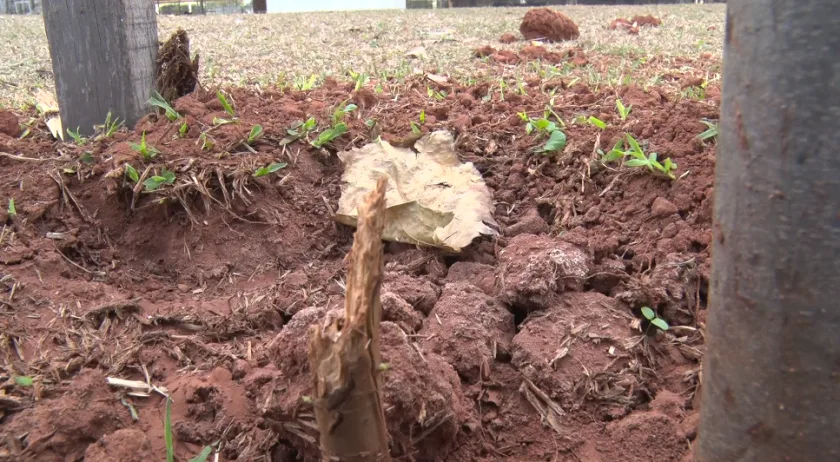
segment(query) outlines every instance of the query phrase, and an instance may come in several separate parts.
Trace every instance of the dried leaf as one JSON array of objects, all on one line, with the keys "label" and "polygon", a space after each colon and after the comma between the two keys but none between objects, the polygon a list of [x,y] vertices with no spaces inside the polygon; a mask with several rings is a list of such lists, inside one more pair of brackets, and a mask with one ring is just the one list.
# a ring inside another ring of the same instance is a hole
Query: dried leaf
[{"label": "dried leaf", "polygon": [[374,187],[377,179],[383,175],[388,176],[388,187],[386,195],[386,223],[383,238],[386,240],[439,247],[459,251],[481,235],[493,235],[497,232],[491,227],[496,225],[492,215],[492,197],[479,172],[471,163],[462,164],[458,159],[452,135],[445,131],[436,131],[419,139],[414,146],[417,151],[395,147],[383,140],[338,155],[345,165],[342,181],[342,193],[336,218],[339,222],[355,227],[358,206]]}]

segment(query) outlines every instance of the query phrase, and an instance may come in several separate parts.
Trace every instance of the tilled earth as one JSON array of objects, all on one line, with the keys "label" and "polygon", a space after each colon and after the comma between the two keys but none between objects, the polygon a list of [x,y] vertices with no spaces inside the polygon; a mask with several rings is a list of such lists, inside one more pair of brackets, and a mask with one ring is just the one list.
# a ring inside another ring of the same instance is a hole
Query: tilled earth
[{"label": "tilled earth", "polygon": [[[211,444],[221,460],[262,461],[317,460],[317,433],[310,405],[311,378],[306,355],[309,326],[341,313],[346,257],[354,231],[331,220],[341,192],[341,164],[334,152],[382,138],[410,145],[411,125],[424,110],[423,132],[441,129],[453,132],[462,161],[475,163],[493,193],[499,237],[477,241],[460,254],[387,243],[382,348],[386,363],[384,398],[393,454],[398,461],[677,461],[688,455],[697,427],[697,403],[707,290],[715,145],[696,138],[705,128],[700,119],[718,119],[719,90],[709,87],[703,100],[633,86],[599,91],[561,81],[529,80],[524,90],[503,94],[486,86],[464,87],[418,80],[400,84],[383,82],[381,94],[332,81],[310,92],[231,91],[239,122],[213,128],[213,119],[227,117],[214,91],[198,91],[174,103],[191,129],[181,138],[179,124],[153,114],[109,138],[81,145],[54,142],[40,120],[25,139],[1,134],[0,179],[0,197],[14,200],[14,214],[4,207],[0,257],[2,368],[0,461],[144,461],[164,458],[164,398],[157,392],[142,398],[106,384],[106,377],[146,381],[170,392],[178,460],[186,460]],[[601,164],[597,148],[608,152],[627,131],[647,148],[678,163],[675,182],[642,169]],[[349,116],[349,132],[321,151],[303,140],[283,143],[290,125],[311,116],[327,127],[335,107],[346,100],[360,107]],[[533,151],[545,142],[526,134],[520,111],[541,118],[548,103],[565,122],[568,144],[563,152],[548,157]],[[166,168],[177,175],[176,182],[150,194],[135,188],[124,172],[128,162],[142,175]],[[145,163],[131,147],[143,133],[161,154]],[[651,307],[672,326],[665,333],[643,320],[642,306]],[[265,135],[248,150],[241,142],[254,124],[262,124]],[[256,179],[251,173],[273,162],[286,162],[287,168]],[[615,114],[616,95],[633,110],[625,122]],[[600,117],[608,128],[573,122],[580,115]],[[36,114],[13,114],[22,124]],[[212,148],[199,137],[207,129]],[[30,387],[14,378],[33,377]],[[427,86],[442,92],[430,99]]]}]

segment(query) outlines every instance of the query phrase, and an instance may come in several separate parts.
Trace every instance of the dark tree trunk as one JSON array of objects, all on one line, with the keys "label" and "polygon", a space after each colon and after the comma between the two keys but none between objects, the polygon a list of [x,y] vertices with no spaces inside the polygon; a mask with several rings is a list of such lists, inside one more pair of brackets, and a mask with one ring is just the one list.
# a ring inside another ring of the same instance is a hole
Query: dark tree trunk
[{"label": "dark tree trunk", "polygon": [[93,125],[103,123],[108,113],[123,119],[130,128],[144,113],[154,85],[155,73],[155,61],[158,49],[157,27],[154,3],[150,1],[114,0],[103,2],[95,0],[44,1],[43,15],[55,79],[58,100],[63,127],[75,130],[78,126],[84,135],[93,133]]},{"label": "dark tree trunk", "polygon": [[836,54],[840,47],[840,16],[837,3],[821,0],[729,0],[727,14],[721,131],[716,160],[714,240],[707,351],[703,366],[701,426],[695,460],[702,462],[757,461],[840,461],[840,237],[840,67]]},{"label": "dark tree trunk", "polygon": [[267,1],[265,0],[253,0],[253,12],[256,13],[266,13],[267,11]]}]

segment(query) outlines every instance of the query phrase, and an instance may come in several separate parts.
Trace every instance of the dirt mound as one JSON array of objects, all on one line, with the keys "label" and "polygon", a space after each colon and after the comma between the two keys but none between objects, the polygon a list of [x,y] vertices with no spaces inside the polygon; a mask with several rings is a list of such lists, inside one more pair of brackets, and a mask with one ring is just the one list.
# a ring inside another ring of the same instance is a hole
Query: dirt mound
[{"label": "dirt mound", "polygon": [[515,42],[518,41],[518,37],[515,35],[511,33],[505,33],[500,37],[499,41],[504,44],[510,44]]},{"label": "dirt mound", "polygon": [[604,452],[605,460],[620,460],[630,462],[646,462],[651,460],[672,462],[681,460],[682,454],[688,449],[685,437],[680,431],[676,422],[664,415],[656,412],[648,412],[631,415],[617,422],[608,424],[605,431],[617,445]]},{"label": "dirt mound", "polygon": [[[0,134],[6,152],[38,161],[0,157],[0,197],[15,198],[17,216],[0,209],[5,228],[0,239],[3,282],[2,322],[7,376],[33,376],[36,387],[7,385],[3,422],[10,435],[28,436],[0,441],[16,461],[90,457],[128,458],[118,450],[116,430],[138,428],[147,436],[154,455],[163,454],[162,398],[131,399],[141,419],[136,424],[115,390],[104,385],[104,375],[146,381],[168,388],[175,398],[173,423],[180,459],[192,458],[203,446],[221,439],[223,460],[317,460],[307,356],[308,327],[341,314],[346,276],[344,262],[354,231],[331,220],[341,191],[341,167],[334,152],[382,138],[407,138],[421,107],[428,114],[422,130],[456,130],[460,157],[480,170],[495,199],[494,217],[504,237],[478,240],[458,255],[393,243],[385,245],[384,315],[386,402],[395,455],[411,454],[417,461],[440,460],[571,460],[614,460],[629,441],[618,425],[606,435],[603,427],[651,410],[670,419],[688,435],[696,434],[695,400],[707,297],[715,143],[700,143],[695,137],[705,129],[700,118],[718,119],[719,92],[702,101],[633,86],[596,92],[580,84],[567,88],[561,80],[528,79],[528,92],[500,94],[487,82],[467,88],[453,82],[442,99],[427,98],[428,79],[420,78],[398,83],[370,82],[383,90],[344,119],[349,131],[318,150],[309,143],[332,124],[336,108],[353,96],[353,84],[329,81],[307,92],[265,90],[260,94],[233,89],[227,94],[239,122],[218,124],[213,119],[230,118],[214,94],[199,89],[174,103],[189,129],[180,135],[181,122],[152,115],[106,139],[84,144],[54,142],[41,120],[24,140]],[[568,122],[566,149],[548,157],[532,153],[544,140],[528,134],[518,113],[543,114],[548,103],[567,122],[582,113],[604,115],[606,129]],[[597,149],[608,150],[628,132],[646,149],[679,164],[676,181],[652,175],[646,170],[599,163]],[[524,376],[563,405],[569,438],[557,438],[521,391]],[[639,307],[648,305],[675,327],[670,331],[641,333]],[[143,176],[173,172],[174,182],[148,192],[127,174],[126,163]],[[667,443],[667,455],[654,447],[630,446],[632,458],[669,457],[679,449]],[[147,160],[130,147],[142,134],[161,154]],[[635,426],[636,438],[671,437],[654,421],[649,429]],[[614,116],[616,92],[633,110],[625,122]],[[256,123],[264,134],[246,147],[242,142]],[[317,127],[305,134],[297,124],[312,117]],[[281,162],[287,166],[262,176],[259,170]],[[18,121],[39,117],[34,111],[15,115]],[[563,89],[550,96],[536,89]]]},{"label": "dirt mound", "polygon": [[611,30],[615,30],[619,29],[624,30],[631,34],[635,35],[639,33],[640,31],[639,27],[634,25],[631,21],[621,18],[617,18],[610,23],[609,28]]},{"label": "dirt mound", "polygon": [[21,128],[18,121],[17,117],[13,113],[4,110],[0,110],[0,133],[12,137],[16,137],[20,136],[21,132]]},{"label": "dirt mound", "polygon": [[519,52],[520,56],[527,60],[534,60],[539,59],[544,60],[553,64],[559,64],[565,57],[558,53],[552,52],[541,46],[534,46],[530,45],[522,48]]},{"label": "dirt mound", "polygon": [[528,11],[525,15],[520,25],[520,31],[525,38],[529,40],[543,39],[555,42],[578,39],[579,35],[579,28],[570,18],[558,11],[548,8],[536,8]]}]

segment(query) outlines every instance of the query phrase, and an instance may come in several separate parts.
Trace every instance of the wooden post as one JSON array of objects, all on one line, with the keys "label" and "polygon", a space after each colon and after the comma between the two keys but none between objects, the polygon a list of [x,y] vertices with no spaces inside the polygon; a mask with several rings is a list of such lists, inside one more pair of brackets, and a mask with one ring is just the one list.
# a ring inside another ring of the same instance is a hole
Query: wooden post
[{"label": "wooden post", "polygon": [[695,461],[700,462],[757,461],[840,461],[840,261],[840,165],[838,159],[840,104],[836,50],[840,49],[840,20],[835,3],[822,0],[729,0],[725,33],[723,91],[715,183],[712,270],[706,352],[703,363],[701,421]]},{"label": "wooden post", "polygon": [[158,47],[157,27],[154,2],[146,0],[64,0],[60,1],[44,1],[42,5],[45,25],[55,79],[57,96],[63,127],[75,130],[77,126],[86,135],[93,133],[93,125],[103,123],[108,113],[125,120],[127,126],[132,127],[145,111],[155,82],[155,64]]}]

